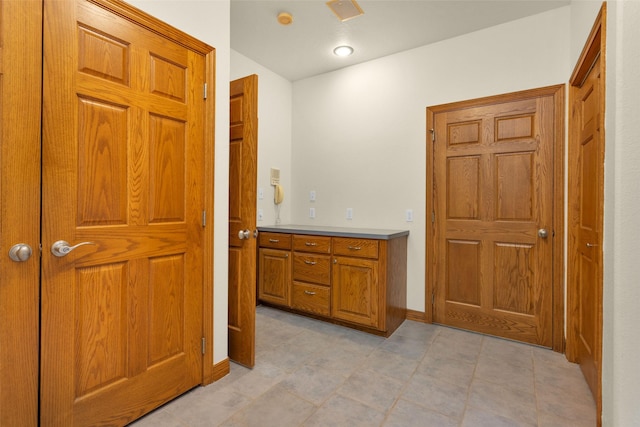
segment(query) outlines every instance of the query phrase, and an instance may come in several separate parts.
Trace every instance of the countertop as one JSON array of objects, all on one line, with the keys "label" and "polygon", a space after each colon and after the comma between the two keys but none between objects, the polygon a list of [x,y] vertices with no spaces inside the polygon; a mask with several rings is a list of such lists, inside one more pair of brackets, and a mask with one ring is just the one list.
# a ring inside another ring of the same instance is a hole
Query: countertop
[{"label": "countertop", "polygon": [[336,227],[330,226],[306,225],[295,225],[285,224],[283,225],[261,226],[257,228],[261,232],[274,232],[298,234],[344,237],[376,239],[381,240],[388,240],[409,235],[409,230],[391,230],[381,229],[359,228]]}]

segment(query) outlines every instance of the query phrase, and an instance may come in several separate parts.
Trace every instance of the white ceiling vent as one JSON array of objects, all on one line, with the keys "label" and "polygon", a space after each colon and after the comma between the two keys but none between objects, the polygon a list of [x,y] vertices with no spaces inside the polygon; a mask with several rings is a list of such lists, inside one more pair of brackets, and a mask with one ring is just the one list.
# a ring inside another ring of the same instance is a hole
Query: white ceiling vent
[{"label": "white ceiling vent", "polygon": [[339,19],[343,22],[361,15],[365,13],[363,11],[360,7],[355,0],[331,0],[326,3],[329,8],[334,12]]}]

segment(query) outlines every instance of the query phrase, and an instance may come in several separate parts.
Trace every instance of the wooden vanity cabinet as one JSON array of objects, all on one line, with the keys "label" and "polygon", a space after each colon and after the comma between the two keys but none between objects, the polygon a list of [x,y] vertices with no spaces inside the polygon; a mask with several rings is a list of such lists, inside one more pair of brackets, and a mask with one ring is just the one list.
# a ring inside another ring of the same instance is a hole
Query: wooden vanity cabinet
[{"label": "wooden vanity cabinet", "polygon": [[[304,234],[263,232],[260,236],[259,297],[261,301],[297,312],[388,337],[406,318],[406,273],[407,235],[385,239],[381,239]],[[291,249],[286,251],[282,247],[274,254],[274,240],[281,246],[283,241],[288,241]],[[286,279],[287,258],[290,278]],[[288,252],[290,256],[286,258],[282,252]]]}]

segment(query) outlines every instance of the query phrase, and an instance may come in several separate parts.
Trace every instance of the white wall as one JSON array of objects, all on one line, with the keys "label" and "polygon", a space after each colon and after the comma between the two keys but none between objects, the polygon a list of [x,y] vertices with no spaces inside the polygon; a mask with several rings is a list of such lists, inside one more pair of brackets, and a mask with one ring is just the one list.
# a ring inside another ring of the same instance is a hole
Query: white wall
[{"label": "white wall", "polygon": [[214,364],[227,358],[228,262],[228,172],[229,152],[228,148],[229,130],[230,7],[230,0],[128,0],[131,4],[181,30],[216,48],[215,143],[215,171],[214,232],[215,236],[214,247],[214,317]]},{"label": "white wall", "polygon": [[640,1],[608,1],[607,37],[607,89],[605,131],[606,139],[605,154],[604,269],[603,343],[603,426],[640,426],[640,370],[639,360],[640,348],[640,311],[637,306],[640,301],[640,239],[640,194],[637,187],[640,180],[640,144],[638,138],[640,129]]},{"label": "white wall", "polygon": [[[461,100],[563,83],[567,82],[569,71],[569,6],[548,12],[322,75],[293,82],[293,205],[292,218],[295,223],[410,230],[408,254],[408,309],[425,311],[426,138],[426,107]],[[405,222],[405,209],[413,209],[414,222]],[[309,190],[316,190],[317,202],[308,202]],[[353,207],[353,220],[345,220],[345,209]],[[316,207],[316,219],[308,219],[308,211],[311,206]]]},{"label": "white wall", "polygon": [[[231,81],[240,78],[253,74],[258,74],[258,161],[257,182],[258,190],[262,189],[265,198],[257,200],[257,209],[262,209],[264,216],[262,220],[258,219],[257,225],[275,225],[278,214],[282,224],[291,223],[291,211],[292,201],[291,192],[292,172],[291,168],[292,136],[292,83],[286,79],[237,52],[231,49]],[[273,203],[274,189],[270,184],[270,171],[271,167],[280,169],[281,184],[284,189],[285,197],[279,208]]]}]

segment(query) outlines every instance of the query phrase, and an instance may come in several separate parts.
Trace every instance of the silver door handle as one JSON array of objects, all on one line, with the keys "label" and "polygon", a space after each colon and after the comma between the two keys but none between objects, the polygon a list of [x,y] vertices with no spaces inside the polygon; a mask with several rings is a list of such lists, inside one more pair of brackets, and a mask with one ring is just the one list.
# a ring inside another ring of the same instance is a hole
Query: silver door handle
[{"label": "silver door handle", "polygon": [[599,246],[597,244],[587,243],[586,242],[586,246],[589,248],[595,247]]},{"label": "silver door handle", "polygon": [[95,242],[82,242],[71,247],[68,242],[63,240],[60,240],[53,243],[51,247],[51,251],[54,256],[59,257],[63,257],[67,255],[72,251],[77,248],[81,246],[88,245],[95,245]]},{"label": "silver door handle", "polygon": [[538,230],[538,236],[541,238],[546,239],[548,236],[548,231],[545,229],[543,228]]},{"label": "silver door handle", "polygon": [[246,230],[240,230],[238,233],[238,238],[241,240],[245,239],[249,239],[250,235],[250,231],[248,229]]},{"label": "silver door handle", "polygon": [[31,247],[27,244],[23,243],[19,243],[11,247],[9,254],[10,259],[16,262],[23,262],[28,260],[31,256],[33,252]]}]

